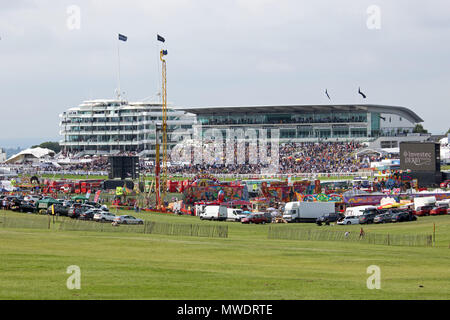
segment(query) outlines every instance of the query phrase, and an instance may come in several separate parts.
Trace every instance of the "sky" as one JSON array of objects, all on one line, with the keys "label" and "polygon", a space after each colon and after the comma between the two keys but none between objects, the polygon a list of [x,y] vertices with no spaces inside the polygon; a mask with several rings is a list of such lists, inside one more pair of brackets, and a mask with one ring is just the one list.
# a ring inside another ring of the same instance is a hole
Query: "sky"
[{"label": "sky", "polygon": [[[450,1],[386,0],[324,0],[312,1],[290,0],[91,0],[14,0],[0,0],[0,147],[26,147],[46,141],[60,141],[59,114],[87,99],[114,98],[118,82],[118,44],[120,53],[120,86],[128,101],[156,100],[161,84],[161,67],[158,53],[163,48],[167,50],[167,93],[169,102],[177,107],[223,106],[287,104],[379,104],[409,107],[424,120],[423,126],[434,134],[444,134],[450,127],[450,72]],[[118,33],[126,35],[129,41],[118,43]],[[166,39],[164,45],[156,40],[157,33]],[[364,100],[358,93],[358,86],[368,97]],[[325,88],[331,97],[331,102],[325,94]]]}]

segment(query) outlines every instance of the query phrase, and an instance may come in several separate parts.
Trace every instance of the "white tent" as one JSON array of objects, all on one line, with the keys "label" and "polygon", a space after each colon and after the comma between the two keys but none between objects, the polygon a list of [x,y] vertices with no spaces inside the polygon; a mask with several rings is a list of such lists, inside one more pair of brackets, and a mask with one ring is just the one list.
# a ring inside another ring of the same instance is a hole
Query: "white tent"
[{"label": "white tent", "polygon": [[8,192],[14,191],[15,189],[12,184],[11,181],[5,180],[1,181],[0,182],[0,190]]},{"label": "white tent", "polygon": [[34,162],[39,161],[39,159],[49,158],[54,156],[55,152],[52,150],[44,148],[36,147],[38,148],[30,148],[22,151],[15,155],[14,155],[8,159],[5,163],[22,163],[26,161],[29,161]]},{"label": "white tent", "polygon": [[439,141],[440,143],[440,156],[441,160],[445,163],[449,163],[450,161],[450,147],[448,144],[448,137],[445,137]]}]

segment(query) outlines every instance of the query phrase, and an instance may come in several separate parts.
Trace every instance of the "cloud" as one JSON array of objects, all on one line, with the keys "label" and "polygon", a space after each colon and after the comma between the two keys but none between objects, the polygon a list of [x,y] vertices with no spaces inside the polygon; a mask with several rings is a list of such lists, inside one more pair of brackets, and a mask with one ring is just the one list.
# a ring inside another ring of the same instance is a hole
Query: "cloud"
[{"label": "cloud", "polygon": [[[435,1],[426,4],[420,1],[376,1],[381,10],[381,30],[369,30],[366,25],[368,7],[374,3],[370,1],[343,1],[321,0],[313,2],[288,0],[238,0],[221,2],[205,0],[126,1],[112,0],[83,0],[77,1],[24,0],[20,1],[3,1],[0,13],[0,53],[0,80],[2,104],[7,105],[2,116],[12,120],[5,123],[4,137],[30,137],[36,135],[36,125],[44,136],[58,136],[58,114],[88,98],[112,98],[117,84],[117,33],[127,34],[129,41],[120,44],[122,86],[132,101],[153,95],[160,87],[160,65],[158,53],[162,45],[155,40],[157,32],[165,37],[168,51],[168,98],[176,105],[190,106],[286,103],[291,104],[323,103],[323,91],[326,86],[337,102],[350,103],[359,101],[354,89],[361,85],[369,94],[370,102],[409,106],[425,120],[425,127],[437,133],[448,129],[448,121],[440,115],[445,114],[450,95],[447,85],[450,81],[449,66],[450,44],[442,40],[448,38],[450,5],[447,1]],[[66,8],[74,3],[81,8],[81,30],[68,30]],[[31,117],[22,119],[23,125],[19,133],[14,119],[20,119],[26,113]]]}]

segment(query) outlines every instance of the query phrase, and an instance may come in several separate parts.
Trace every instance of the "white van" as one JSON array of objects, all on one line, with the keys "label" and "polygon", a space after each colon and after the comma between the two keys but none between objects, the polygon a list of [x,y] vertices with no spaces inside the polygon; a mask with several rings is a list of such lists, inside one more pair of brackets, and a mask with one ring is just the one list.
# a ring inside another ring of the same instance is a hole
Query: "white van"
[{"label": "white van", "polygon": [[414,198],[414,209],[417,211],[419,207],[428,206],[434,206],[436,203],[436,197],[434,196],[430,196],[428,197],[418,197]]},{"label": "white van", "polygon": [[207,205],[195,205],[195,215],[197,216],[201,216],[203,213],[206,206]]},{"label": "white van", "polygon": [[241,221],[242,217],[246,215],[243,214],[243,212],[241,209],[227,208],[227,220],[230,221],[234,221],[238,222]]},{"label": "white van", "polygon": [[283,218],[288,222],[315,222],[317,218],[326,214],[333,213],[335,212],[335,202],[287,202],[284,209]]},{"label": "white van", "polygon": [[200,214],[200,219],[203,220],[212,220],[225,221],[227,218],[227,207],[225,206],[212,205],[210,206],[206,206]]},{"label": "white van", "polygon": [[344,215],[345,216],[359,216],[363,214],[367,209],[368,211],[377,209],[377,207],[375,206],[356,206],[354,207],[348,207],[345,212]]}]

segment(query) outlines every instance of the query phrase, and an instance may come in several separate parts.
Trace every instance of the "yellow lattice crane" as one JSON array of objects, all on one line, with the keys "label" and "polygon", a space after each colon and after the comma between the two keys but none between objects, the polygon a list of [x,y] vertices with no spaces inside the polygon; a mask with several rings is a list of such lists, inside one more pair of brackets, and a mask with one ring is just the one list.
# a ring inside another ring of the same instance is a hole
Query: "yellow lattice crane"
[{"label": "yellow lattice crane", "polygon": [[[166,66],[166,62],[163,57],[168,54],[166,50],[161,50],[160,55],[160,59],[162,63],[162,123],[160,128],[156,125],[156,155],[155,160],[156,200],[157,210],[165,210],[164,203],[164,197],[166,193],[167,187],[167,158],[168,154],[167,147],[167,89]],[[162,148],[162,158],[161,156],[159,140],[159,132],[161,132],[162,142],[161,144]]]}]

